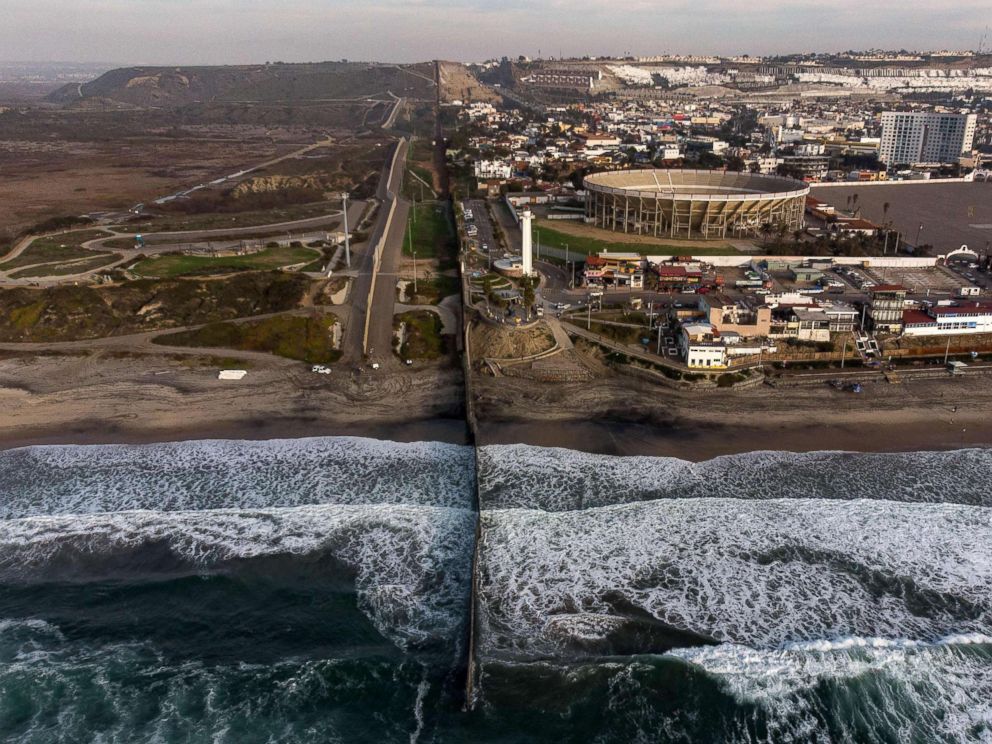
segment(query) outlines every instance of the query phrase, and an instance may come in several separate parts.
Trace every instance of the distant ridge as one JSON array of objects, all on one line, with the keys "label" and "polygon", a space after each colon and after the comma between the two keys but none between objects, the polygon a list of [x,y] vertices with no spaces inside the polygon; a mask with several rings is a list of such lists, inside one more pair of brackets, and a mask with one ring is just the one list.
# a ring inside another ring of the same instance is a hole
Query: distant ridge
[{"label": "distant ridge", "polygon": [[250,66],[132,67],[112,70],[87,83],[65,85],[47,96],[47,102],[65,105],[102,101],[138,107],[175,108],[199,102],[261,102],[339,100],[398,97],[429,100],[433,98],[433,65],[429,63],[405,65],[335,62],[293,64],[276,63]]}]

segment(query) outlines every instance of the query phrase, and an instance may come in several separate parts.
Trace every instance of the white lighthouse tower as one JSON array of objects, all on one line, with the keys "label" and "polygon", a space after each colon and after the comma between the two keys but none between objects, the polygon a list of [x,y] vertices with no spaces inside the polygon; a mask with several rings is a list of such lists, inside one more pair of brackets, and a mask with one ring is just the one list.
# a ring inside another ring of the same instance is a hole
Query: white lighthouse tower
[{"label": "white lighthouse tower", "polygon": [[532,226],[533,214],[529,209],[523,212],[521,225],[522,235],[522,265],[523,275],[529,277],[535,274],[533,265]]}]

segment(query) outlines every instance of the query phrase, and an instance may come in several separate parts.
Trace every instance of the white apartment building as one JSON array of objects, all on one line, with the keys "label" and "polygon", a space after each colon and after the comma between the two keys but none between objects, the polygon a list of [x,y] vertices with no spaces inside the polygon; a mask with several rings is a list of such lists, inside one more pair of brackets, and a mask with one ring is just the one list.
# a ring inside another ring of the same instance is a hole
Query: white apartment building
[{"label": "white apartment building", "polygon": [[477,161],[474,165],[474,173],[477,178],[485,180],[494,179],[509,179],[512,174],[512,167],[509,163],[492,160]]},{"label": "white apartment building", "polygon": [[878,159],[887,164],[944,163],[956,162],[963,154],[970,153],[973,148],[977,119],[977,115],[927,112],[883,112],[882,117],[882,134]]}]

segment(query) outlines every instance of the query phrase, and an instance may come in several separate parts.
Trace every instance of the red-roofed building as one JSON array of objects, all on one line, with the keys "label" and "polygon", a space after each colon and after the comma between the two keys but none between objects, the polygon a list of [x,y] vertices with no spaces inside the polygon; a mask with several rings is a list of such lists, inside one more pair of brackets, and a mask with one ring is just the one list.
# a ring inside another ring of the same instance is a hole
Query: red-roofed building
[{"label": "red-roofed building", "polygon": [[992,334],[992,303],[968,302],[951,305],[939,305],[926,307],[921,310],[905,310],[903,316],[903,334],[909,336],[980,334]]}]

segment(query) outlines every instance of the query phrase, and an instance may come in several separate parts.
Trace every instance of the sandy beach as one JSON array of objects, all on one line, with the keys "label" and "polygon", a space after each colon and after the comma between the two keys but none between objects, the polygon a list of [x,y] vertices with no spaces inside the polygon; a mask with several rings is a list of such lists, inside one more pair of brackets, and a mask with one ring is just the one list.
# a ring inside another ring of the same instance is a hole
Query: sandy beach
[{"label": "sandy beach", "polygon": [[464,399],[459,372],[428,365],[414,373],[355,376],[338,367],[330,376],[312,374],[308,366],[276,358],[253,362],[242,381],[218,381],[218,365],[206,359],[195,361],[163,355],[139,356],[19,356],[0,359],[0,448],[63,443],[87,444],[160,442],[199,439],[268,439],[342,435],[406,441],[429,440],[465,444],[468,435],[463,414]]},{"label": "sandy beach", "polygon": [[677,392],[627,378],[613,378],[594,382],[548,388],[509,380],[484,380],[476,386],[480,421],[480,444],[524,442],[541,446],[555,446],[603,454],[671,456],[697,461],[724,455],[763,450],[802,451],[842,450],[871,452],[937,450],[992,446],[992,393],[985,378],[949,379],[893,385],[869,384],[861,395],[836,391],[826,385],[809,388],[757,388],[745,391]]},{"label": "sandy beach", "polygon": [[[40,444],[140,443],[200,439],[270,439],[349,435],[401,441],[427,440],[466,444],[470,439],[464,419],[464,392],[459,371],[439,366],[377,375],[338,368],[329,376],[314,375],[307,366],[275,358],[252,362],[245,380],[218,381],[216,361],[168,355],[86,355],[8,356],[0,360],[0,449]],[[589,383],[553,384],[506,378],[477,378],[474,390],[481,444],[524,443],[607,454],[671,456],[692,460],[757,450],[815,451],[820,450],[883,451],[937,450],[992,446],[992,394],[984,377],[867,385],[860,396],[826,387],[679,392],[627,377],[610,376]]]}]

